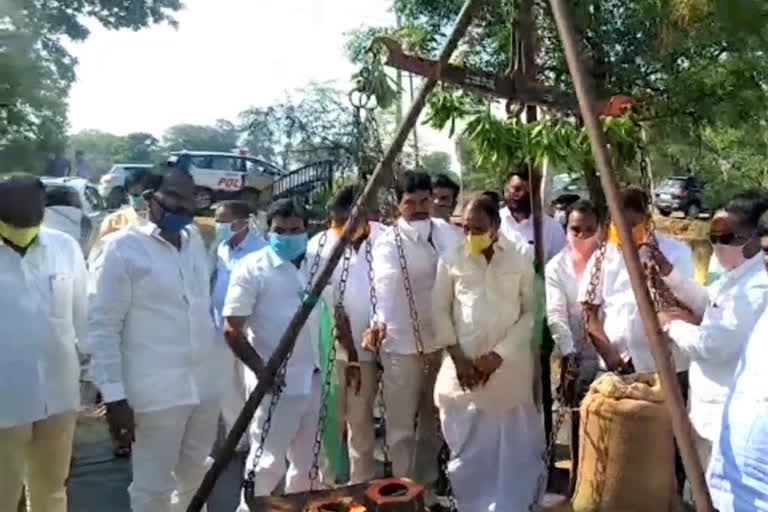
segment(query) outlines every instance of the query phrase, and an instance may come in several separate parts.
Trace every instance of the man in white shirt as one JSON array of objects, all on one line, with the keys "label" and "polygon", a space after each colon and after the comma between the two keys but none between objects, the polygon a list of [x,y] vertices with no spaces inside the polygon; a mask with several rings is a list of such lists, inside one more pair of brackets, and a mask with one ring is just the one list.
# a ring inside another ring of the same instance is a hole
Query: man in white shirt
[{"label": "man in white shirt", "polygon": [[[400,216],[396,224],[380,237],[373,249],[373,266],[380,321],[385,328],[378,327],[371,332],[375,347],[382,338],[383,391],[386,408],[386,435],[394,476],[407,477],[422,483],[429,489],[438,477],[437,456],[441,443],[433,397],[434,382],[442,359],[444,345],[434,337],[431,306],[431,291],[435,282],[438,258],[459,245],[462,239],[461,230],[439,219],[431,219],[432,187],[430,178],[426,173],[407,172],[396,191]],[[414,420],[418,414],[418,430],[414,431]]]},{"label": "man in white shirt", "polygon": [[[300,269],[307,249],[306,212],[294,199],[283,199],[275,202],[268,211],[268,247],[246,256],[233,271],[222,314],[225,319],[225,336],[231,349],[246,366],[245,383],[248,394],[254,390],[258,382],[258,376],[276,348],[291,319],[305,299],[306,277]],[[285,373],[284,386],[274,411],[270,411],[271,394],[266,395],[257,410],[249,429],[251,447],[246,463],[246,478],[252,482],[255,496],[269,495],[285,475],[285,493],[308,491],[312,483],[309,476],[313,461],[313,444],[317,427],[321,393],[321,384],[318,371],[318,324],[314,311],[298,335]],[[237,512],[249,512],[243,497]],[[256,459],[260,448],[264,452]],[[271,425],[266,433],[264,425]],[[266,434],[263,446],[260,440]]]},{"label": "man in white shirt", "polygon": [[148,221],[108,235],[91,259],[89,326],[89,345],[93,352],[92,376],[106,403],[107,417],[113,438],[122,442],[134,441],[132,462],[133,480],[129,492],[133,512],[185,511],[205,472],[205,462],[216,436],[220,408],[223,362],[215,342],[215,331],[210,312],[210,272],[204,244],[197,230],[191,228],[194,209],[194,182],[187,171],[172,169],[166,174],[160,187],[149,198]]},{"label": "man in white shirt", "polygon": [[[621,249],[617,228],[612,223],[609,227],[607,244],[595,289],[590,291],[593,271],[600,251],[594,253],[584,272],[579,291],[579,301],[588,307],[588,332],[600,358],[600,365],[603,370],[625,373],[640,372],[656,372],[656,367],[631,285]],[[649,235],[651,222],[649,197],[641,187],[629,186],[621,192],[621,205],[627,220],[632,227],[632,243],[639,248],[641,259],[647,263],[652,256]],[[694,279],[692,251],[688,246],[658,233],[654,233],[658,248],[679,272],[685,281]],[[671,351],[682,395],[685,401],[688,394],[688,357],[672,344]],[[691,302],[687,287],[667,276],[662,278],[662,284],[682,305]],[[680,457],[676,454],[676,474],[679,492],[683,489],[685,474]]]},{"label": "man in white shirt", "polygon": [[[222,414],[226,428],[231,429],[246,401],[243,368],[242,362],[237,359],[227,346],[223,333],[224,323],[222,313],[231,275],[235,267],[244,257],[265,247],[266,243],[263,236],[251,227],[252,210],[248,202],[231,200],[218,203],[215,208],[216,254],[215,272],[213,278],[212,302],[214,322],[218,333],[217,340],[227,359],[227,374],[221,377],[225,383],[222,401]],[[247,450],[247,439],[242,439],[238,449],[243,451]]]},{"label": "man in white shirt", "polygon": [[[641,372],[656,371],[655,363],[650,351],[649,343],[639,314],[621,249],[616,228],[612,224],[609,230],[607,244],[593,298],[589,296],[590,281],[599,251],[595,252],[584,270],[579,292],[579,303],[586,303],[592,312],[588,326],[590,336],[601,359],[601,369],[612,371],[626,369],[630,360],[635,370]],[[647,244],[650,219],[648,196],[641,188],[630,187],[622,191],[622,207],[628,221],[633,227],[633,243],[639,247]],[[684,278],[694,279],[692,251],[684,244],[655,232],[658,248]],[[687,371],[688,365],[687,357],[673,350],[677,372]],[[667,277],[666,283],[677,297],[686,303],[685,287],[679,287]]]},{"label": "man in white shirt", "polygon": [[80,245],[83,251],[87,249],[92,229],[92,223],[88,216],[83,213],[81,201],[75,189],[64,186],[52,186],[46,192],[46,205],[43,225],[48,228],[64,232],[73,237]]},{"label": "man in white shirt", "polygon": [[[765,309],[754,327],[741,355],[725,404],[720,433],[715,441],[707,478],[714,505],[720,512],[738,512],[747,511],[764,512],[768,511],[768,455],[768,388],[765,384],[765,362],[768,357],[768,309]],[[768,212],[760,220],[757,233],[761,240],[764,270],[768,272]]]},{"label": "man in white shirt", "polygon": [[[459,510],[463,512],[485,512],[494,510],[523,511],[535,500],[538,480],[545,468],[541,459],[545,441],[540,416],[534,403],[534,352],[532,344],[534,320],[534,272],[532,262],[520,246],[498,236],[500,221],[497,205],[485,196],[479,196],[468,203],[464,218],[465,243],[441,256],[433,292],[435,342],[446,347],[450,357],[444,358],[435,387],[434,400],[439,408],[443,434],[451,452],[447,469]],[[514,477],[509,477],[510,468],[519,468]]]},{"label": "man in white shirt", "polygon": [[80,368],[76,348],[77,342],[84,341],[87,323],[87,274],[81,249],[75,240],[61,232],[40,227],[44,216],[45,190],[38,178],[26,176],[0,177],[0,327],[0,467],[0,511],[15,512],[25,481],[32,512],[67,512],[66,482],[69,472],[73,437],[80,400],[79,385]]},{"label": "man in white shirt", "polygon": [[[746,194],[738,194],[714,214],[711,225],[710,239],[719,262],[723,265],[724,272],[718,280],[705,289],[693,281],[689,281],[691,299],[688,304],[694,312],[676,311],[659,313],[660,320],[667,333],[679,349],[690,358],[690,416],[694,429],[695,440],[702,463],[706,468],[711,452],[712,444],[717,440],[725,401],[743,348],[758,319],[768,304],[768,278],[763,268],[763,257],[757,232],[759,219],[768,208],[768,201]],[[656,257],[661,273],[673,281],[682,279],[662,254]]]},{"label": "man in white shirt", "polygon": [[[533,246],[534,242],[533,220],[531,214],[531,207],[529,173],[527,169],[519,169],[510,176],[504,189],[504,199],[506,206],[500,211],[501,219],[501,233],[509,239]],[[565,234],[562,225],[547,215],[542,215],[542,239],[544,246],[542,251],[546,262],[556,255],[566,244]]]},{"label": "man in white shirt", "polygon": [[[347,435],[350,465],[350,483],[363,483],[376,477],[376,463],[374,458],[375,436],[373,417],[373,408],[378,385],[378,371],[374,355],[362,349],[363,332],[370,326],[372,312],[370,282],[372,247],[384,228],[381,224],[361,219],[353,235],[353,239],[335,270],[324,295],[328,308],[333,309],[336,317],[337,332],[340,336],[336,354],[335,370],[339,380],[339,404],[347,425]],[[320,268],[324,265],[338,241],[362,187],[351,185],[341,189],[334,198],[331,205],[331,228],[316,235],[309,242],[306,261],[311,265],[320,253]],[[342,307],[338,307],[342,269],[346,258],[350,258]],[[348,325],[348,330],[339,327]]]},{"label": "man in white shirt", "polygon": [[[547,322],[554,341],[559,349],[561,357],[560,387],[565,404],[571,407],[571,455],[573,463],[571,469],[571,489],[575,489],[579,452],[579,431],[580,417],[578,407],[589,386],[594,379],[597,369],[597,355],[592,344],[585,339],[582,307],[578,300],[579,286],[589,260],[601,242],[599,232],[600,218],[594,205],[589,200],[579,200],[568,207],[566,214],[567,246],[546,264],[545,281]],[[567,370],[570,364],[577,364],[578,370],[574,380],[568,386],[564,385]]]}]

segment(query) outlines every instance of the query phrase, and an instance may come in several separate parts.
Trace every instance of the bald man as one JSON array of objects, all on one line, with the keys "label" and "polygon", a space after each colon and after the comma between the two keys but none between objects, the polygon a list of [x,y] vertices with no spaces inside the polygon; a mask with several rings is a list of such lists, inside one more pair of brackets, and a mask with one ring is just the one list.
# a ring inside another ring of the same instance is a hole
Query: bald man
[{"label": "bald man", "polygon": [[205,247],[198,231],[191,226],[194,209],[194,184],[190,175],[182,169],[169,169],[159,188],[148,198],[147,221],[106,236],[100,249],[91,259],[89,326],[92,351],[92,379],[101,391],[107,408],[107,418],[113,438],[133,443],[133,480],[129,492],[133,512],[185,511],[205,472],[205,462],[216,436],[218,421],[224,360],[216,345],[214,325],[210,314],[209,263]]},{"label": "bald man", "polygon": [[31,512],[67,512],[67,503],[65,483],[68,476],[77,410],[80,404],[79,383],[79,363],[76,348],[77,341],[85,338],[87,309],[86,302],[87,273],[82,253],[78,244],[72,237],[62,232],[41,227],[44,215],[45,193],[43,185],[37,178],[26,176],[0,177],[0,511],[15,511],[26,479]]}]

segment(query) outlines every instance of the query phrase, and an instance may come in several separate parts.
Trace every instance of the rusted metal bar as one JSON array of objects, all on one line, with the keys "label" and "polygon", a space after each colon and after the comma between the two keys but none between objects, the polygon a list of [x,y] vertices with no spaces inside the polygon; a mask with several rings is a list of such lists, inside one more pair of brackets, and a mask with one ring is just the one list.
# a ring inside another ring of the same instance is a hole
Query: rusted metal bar
[{"label": "rusted metal bar", "polygon": [[673,427],[688,478],[691,484],[698,512],[714,512],[701,464],[694,445],[691,424],[686,413],[673,365],[666,348],[669,341],[663,333],[653,307],[637,251],[632,242],[631,229],[620,206],[619,195],[604,133],[597,117],[592,97],[580,59],[576,40],[563,0],[550,0],[553,13],[564,49],[585,125],[588,132],[593,152],[600,171],[600,177],[612,218],[618,228],[624,258],[639,311],[665,395],[665,400],[671,416]]},{"label": "rusted metal bar", "polygon": [[[466,0],[453,29],[445,43],[439,56],[436,74],[426,79],[408,111],[392,143],[372,175],[357,202],[344,228],[343,234],[332,250],[327,262],[318,275],[310,291],[310,297],[319,297],[329,280],[351,237],[358,218],[371,197],[374,197],[381,183],[392,171],[392,167],[402,150],[410,131],[416,123],[426,103],[427,98],[441,78],[440,71],[447,63],[470,24],[476,7],[481,4],[483,0]],[[311,301],[305,301],[294,315],[264,370],[260,373],[257,386],[250,395],[222,446],[215,456],[215,460],[192,499],[187,512],[199,512],[207,501],[218,478],[231,459],[238,443],[247,428],[264,396],[272,389],[276,374],[282,364],[294,346],[297,335],[305,323],[315,304]]]},{"label": "rusted metal bar", "polygon": [[480,92],[511,100],[521,104],[541,105],[560,110],[576,111],[578,107],[575,97],[530,79],[522,73],[516,72],[509,75],[492,73],[487,71],[470,69],[450,64],[439,65],[437,61],[422,58],[405,54],[398,42],[390,38],[381,37],[375,39],[372,46],[380,45],[386,48],[386,65],[434,80],[438,76],[441,81]]}]

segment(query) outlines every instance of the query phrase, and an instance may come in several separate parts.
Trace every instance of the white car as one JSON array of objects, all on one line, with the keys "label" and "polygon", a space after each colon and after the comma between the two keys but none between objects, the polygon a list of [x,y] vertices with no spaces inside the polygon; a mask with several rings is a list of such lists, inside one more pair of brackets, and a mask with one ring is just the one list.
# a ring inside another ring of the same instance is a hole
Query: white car
[{"label": "white car", "polygon": [[[48,193],[57,188],[64,188],[74,192],[79,200],[80,204],[76,206],[89,221],[91,228],[89,233],[76,233],[79,222],[72,222],[73,219],[66,219],[61,216],[52,216],[46,210],[46,218],[44,223],[49,227],[61,230],[70,234],[81,242],[84,252],[89,245],[92,237],[95,236],[101,223],[107,212],[102,198],[93,184],[85,179],[77,177],[63,177],[57,178],[44,176],[40,178]],[[74,230],[66,226],[73,225]]]},{"label": "white car", "polygon": [[196,184],[196,205],[199,210],[208,208],[217,201],[232,199],[245,200],[255,207],[268,203],[272,198],[272,186],[275,180],[288,173],[271,164],[247,155],[219,152],[185,151],[172,153],[168,161],[169,165],[175,165],[182,152],[190,158],[189,170]]},{"label": "white car", "polygon": [[126,192],[124,186],[125,177],[128,171],[139,169],[153,169],[153,164],[137,164],[131,163],[129,164],[116,164],[105,174],[100,179],[98,189],[99,193],[106,203],[107,208],[112,209],[118,208],[127,201]]}]

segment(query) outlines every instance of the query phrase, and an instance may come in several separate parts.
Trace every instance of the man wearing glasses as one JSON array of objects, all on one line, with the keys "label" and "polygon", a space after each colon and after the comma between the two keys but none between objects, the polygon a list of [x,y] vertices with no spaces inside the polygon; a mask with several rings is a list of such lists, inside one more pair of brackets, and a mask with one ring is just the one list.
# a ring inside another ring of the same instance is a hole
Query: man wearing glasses
[{"label": "man wearing glasses", "polygon": [[768,276],[765,271],[758,228],[759,219],[768,209],[768,199],[763,193],[750,191],[737,195],[716,211],[712,219],[710,237],[716,256],[725,272],[705,289],[689,279],[683,279],[662,255],[656,254],[656,261],[662,274],[672,282],[678,281],[686,290],[687,302],[692,312],[675,311],[659,313],[660,322],[676,346],[690,358],[690,414],[700,458],[706,467],[714,442],[718,440],[723,410],[741,353],[758,319],[768,304]]}]

